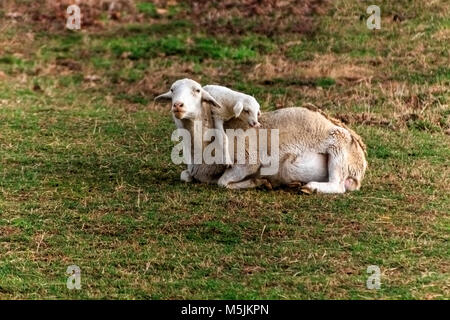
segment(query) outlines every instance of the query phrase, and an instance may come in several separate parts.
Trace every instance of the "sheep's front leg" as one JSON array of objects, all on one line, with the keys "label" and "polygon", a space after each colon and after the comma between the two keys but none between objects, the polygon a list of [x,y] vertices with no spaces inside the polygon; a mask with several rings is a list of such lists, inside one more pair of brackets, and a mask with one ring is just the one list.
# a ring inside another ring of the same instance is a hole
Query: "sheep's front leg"
[{"label": "sheep's front leg", "polygon": [[[193,165],[188,165],[188,168],[180,173],[180,180],[186,182],[192,182],[193,180],[193,178],[190,172],[191,172],[192,166]],[[183,123],[173,115],[173,119],[178,129],[184,128]]]},{"label": "sheep's front leg", "polygon": [[[219,177],[218,183],[220,186],[232,189],[238,189],[239,185],[233,187],[232,184],[236,184],[238,182],[242,182],[248,176],[253,174],[257,172],[259,168],[259,165],[234,165],[234,166],[226,170],[220,178]],[[248,182],[245,184],[241,185],[245,187],[250,187],[252,183]]]},{"label": "sheep's front leg", "polygon": [[228,138],[223,127],[223,120],[221,119],[214,119],[215,128],[219,130],[222,135],[223,139],[223,146],[222,153],[224,161],[224,165],[225,163],[229,168],[233,163],[228,149],[229,147],[229,143]]}]

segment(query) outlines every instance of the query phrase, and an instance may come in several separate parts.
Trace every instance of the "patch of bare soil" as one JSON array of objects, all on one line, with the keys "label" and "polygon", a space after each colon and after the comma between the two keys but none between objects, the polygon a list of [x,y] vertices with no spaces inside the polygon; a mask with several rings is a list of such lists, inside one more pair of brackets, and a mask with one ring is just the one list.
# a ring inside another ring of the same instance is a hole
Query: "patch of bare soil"
[{"label": "patch of bare soil", "polygon": [[[169,13],[169,7],[182,6],[184,9],[175,14],[174,19],[184,19],[188,18],[204,30],[213,34],[229,33],[234,34],[240,34],[250,31],[270,36],[284,32],[289,32],[305,34],[313,32],[317,26],[314,16],[325,13],[329,0],[245,0],[241,1],[233,0],[214,1],[198,0],[189,1],[165,0],[152,1],[161,19]],[[34,22],[35,28],[55,30],[64,25],[67,18],[67,7],[74,4],[80,6],[83,28],[104,27],[105,17],[110,21],[125,22],[141,22],[147,19],[153,20],[136,11],[136,5],[138,1],[130,0],[37,0],[30,3],[24,3],[13,0],[1,0],[0,9],[5,12],[5,17],[12,20]]]},{"label": "patch of bare soil", "polygon": [[16,227],[10,226],[1,226],[0,229],[0,236],[3,237],[7,237],[18,234],[20,233],[20,229]]},{"label": "patch of bare soil", "polygon": [[38,29],[55,30],[64,29],[68,17],[67,8],[71,5],[78,5],[80,8],[81,19],[83,28],[102,27],[103,23],[102,19],[107,16],[109,20],[128,22],[134,21],[139,18],[136,14],[135,2],[131,0],[38,0],[28,3],[24,3],[12,0],[5,0],[0,3],[0,9],[5,12],[5,17],[11,20],[21,22],[31,23],[34,28]]}]

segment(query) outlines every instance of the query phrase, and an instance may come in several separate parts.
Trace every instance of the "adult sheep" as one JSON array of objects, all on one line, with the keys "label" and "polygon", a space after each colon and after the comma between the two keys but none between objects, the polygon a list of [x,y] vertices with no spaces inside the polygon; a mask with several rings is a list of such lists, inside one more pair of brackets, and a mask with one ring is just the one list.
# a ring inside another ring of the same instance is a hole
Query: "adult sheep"
[{"label": "adult sheep", "polygon": [[[318,110],[313,110],[298,107],[281,109],[276,111],[263,113],[259,120],[262,129],[278,129],[279,135],[279,168],[276,173],[265,176],[261,175],[262,164],[235,164],[230,168],[220,164],[188,164],[188,168],[182,172],[181,179],[190,182],[192,178],[202,182],[217,183],[222,186],[233,189],[252,188],[268,182],[273,186],[303,184],[302,191],[309,193],[315,192],[324,193],[342,193],[359,189],[367,166],[365,155],[365,145],[357,134],[336,120],[330,118]],[[186,128],[194,137],[194,123],[200,121],[204,129],[213,128],[210,108],[220,106],[216,99],[203,89],[200,84],[190,79],[182,79],[173,83],[169,91],[156,97],[155,101],[168,100],[172,102],[172,112],[174,121],[178,128]],[[224,128],[238,128],[247,129],[249,125],[237,119],[233,119],[225,123]],[[195,148],[203,150],[208,143],[194,139],[194,143],[191,148],[192,153]]]}]

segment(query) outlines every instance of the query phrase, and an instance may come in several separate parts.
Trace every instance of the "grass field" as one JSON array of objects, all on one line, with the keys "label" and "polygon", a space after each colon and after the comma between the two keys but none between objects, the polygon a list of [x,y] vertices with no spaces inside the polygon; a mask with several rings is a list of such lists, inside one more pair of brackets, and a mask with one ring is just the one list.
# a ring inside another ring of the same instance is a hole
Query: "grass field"
[{"label": "grass field", "polygon": [[[112,20],[101,14],[99,24],[76,31],[64,30],[64,20],[54,22],[53,27],[8,14],[17,7],[28,5],[24,0],[0,9],[0,299],[188,299],[450,299],[450,107],[450,57],[450,7],[448,1],[374,1],[381,7],[381,30],[367,30],[365,1],[337,0],[323,6],[321,14],[314,14],[315,29],[299,33],[293,29],[261,30],[257,18],[217,19],[225,30],[217,32],[191,17],[189,4],[170,0],[168,6],[138,3],[141,20]],[[153,104],[153,96],[166,91],[174,80],[184,77],[192,78],[203,84],[218,83],[255,95],[265,111],[311,103],[342,120],[360,134],[368,146],[369,169],[360,191],[343,195],[303,195],[296,189],[230,191],[214,186],[181,183],[178,176],[184,167],[172,164],[170,135],[175,128],[167,106]],[[381,290],[366,289],[367,266],[376,264],[381,270]],[[67,266],[80,266],[82,290],[67,290]]]}]

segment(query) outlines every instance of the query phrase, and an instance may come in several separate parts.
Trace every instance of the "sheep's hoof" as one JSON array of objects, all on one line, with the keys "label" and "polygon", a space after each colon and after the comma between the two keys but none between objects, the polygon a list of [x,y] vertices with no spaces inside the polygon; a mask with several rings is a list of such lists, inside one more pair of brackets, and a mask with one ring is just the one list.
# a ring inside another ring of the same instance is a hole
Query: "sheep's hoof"
[{"label": "sheep's hoof", "polygon": [[298,181],[293,181],[295,182],[292,182],[286,185],[290,188],[295,188],[302,187],[304,184],[302,182]]},{"label": "sheep's hoof", "polygon": [[256,181],[258,185],[265,185],[263,186],[269,190],[273,190],[272,184],[268,181],[270,180],[264,179],[257,179],[257,181]]},{"label": "sheep's hoof", "polygon": [[233,165],[233,162],[229,156],[225,156],[224,163],[228,169],[229,168]]},{"label": "sheep's hoof", "polygon": [[220,187],[230,189],[230,184],[228,183],[224,183],[224,180],[223,182],[220,178],[217,183]]},{"label": "sheep's hoof", "polygon": [[220,186],[226,189],[230,190],[241,189],[238,187],[236,187],[236,183],[228,183],[230,184],[222,185]]},{"label": "sheep's hoof", "polygon": [[313,190],[308,187],[305,186],[300,189],[302,193],[310,195],[309,194],[315,193],[315,190]]}]

